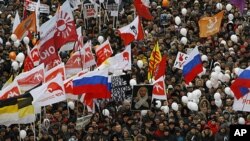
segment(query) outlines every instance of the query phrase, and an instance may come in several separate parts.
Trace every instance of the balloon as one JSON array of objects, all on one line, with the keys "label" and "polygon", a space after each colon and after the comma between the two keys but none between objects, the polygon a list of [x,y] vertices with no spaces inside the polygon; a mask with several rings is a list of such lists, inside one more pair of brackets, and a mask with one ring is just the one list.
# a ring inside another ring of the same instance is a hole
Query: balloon
[{"label": "balloon", "polygon": [[180,42],[184,44],[185,46],[187,43],[187,38],[186,37],[182,37]]},{"label": "balloon", "polygon": [[159,100],[154,101],[156,102],[156,108],[160,108],[161,106],[161,101]]},{"label": "balloon", "polygon": [[234,42],[237,43],[238,41],[238,37],[234,34],[235,35],[231,35],[230,39]]},{"label": "balloon", "polygon": [[213,80],[218,80],[218,73],[216,72],[212,72],[211,74],[211,78],[215,79]]},{"label": "balloon", "polygon": [[232,21],[234,18],[233,14],[230,13],[228,16],[229,21]]},{"label": "balloon", "polygon": [[99,0],[100,3],[103,3],[105,1],[103,0]]},{"label": "balloon", "polygon": [[167,0],[163,0],[162,3],[162,7],[168,7],[169,5],[169,1]]},{"label": "balloon", "polygon": [[103,108],[102,113],[104,116],[109,116],[110,114],[109,110],[108,109],[104,109]]},{"label": "balloon", "polygon": [[30,40],[27,36],[23,38],[23,42],[27,45],[29,44]]},{"label": "balloon", "polygon": [[231,89],[228,87],[227,86],[224,90],[224,91],[227,95],[231,95]]},{"label": "balloon", "polygon": [[103,36],[99,36],[98,39],[98,41],[101,45],[103,43],[104,39],[104,37]]},{"label": "balloon", "polygon": [[189,101],[187,104],[188,109],[192,110],[192,103],[194,102]]},{"label": "balloon", "polygon": [[130,86],[133,86],[137,84],[136,80],[135,79],[131,79],[129,83],[130,83]]},{"label": "balloon", "polygon": [[245,123],[245,119],[243,117],[239,117],[238,119],[238,123],[244,125]]},{"label": "balloon", "polygon": [[212,87],[216,89],[219,87],[219,82],[217,81],[213,83],[213,80],[212,82]]},{"label": "balloon", "polygon": [[207,80],[206,83],[207,88],[210,88],[208,89],[212,88],[212,84],[211,80]]},{"label": "balloon", "polygon": [[222,9],[222,4],[221,3],[217,3],[216,6],[217,9],[220,10]]},{"label": "balloon", "polygon": [[169,107],[167,106],[162,106],[161,109],[166,115],[169,111]]},{"label": "balloon", "polygon": [[224,80],[224,75],[221,71],[218,75],[218,79],[222,81],[222,82],[226,82]]},{"label": "balloon", "polygon": [[215,72],[220,73],[221,71],[221,70],[220,66],[217,66],[214,68]]},{"label": "balloon", "polygon": [[224,82],[229,82],[230,80],[230,75],[228,74],[224,74],[224,78],[223,76]]},{"label": "balloon", "polygon": [[219,100],[215,100],[215,104],[217,107],[221,107],[222,103],[222,100],[220,98]]},{"label": "balloon", "polygon": [[197,89],[192,92],[195,93],[196,98],[200,98],[201,94],[202,94],[200,89]]},{"label": "balloon", "polygon": [[15,60],[16,58],[16,53],[13,51],[9,53],[9,57],[11,60]]},{"label": "balloon", "polygon": [[142,60],[138,60],[137,62],[137,66],[140,68],[144,67],[143,66],[143,61]]},{"label": "balloon", "polygon": [[21,130],[20,133],[20,138],[23,139],[25,138],[27,134],[25,130]]},{"label": "balloon", "polygon": [[227,4],[226,6],[226,10],[229,11],[232,9],[232,5],[231,4]]},{"label": "balloon", "polygon": [[182,96],[182,102],[187,104],[188,102],[188,97],[186,96]]},{"label": "balloon", "polygon": [[18,41],[17,39],[14,43],[15,48],[16,47],[19,47],[20,43],[19,39]]},{"label": "balloon", "polygon": [[8,46],[12,45],[11,44],[8,40],[5,45]]},{"label": "balloon", "polygon": [[181,20],[179,16],[177,16],[176,15],[175,20],[176,25],[179,25],[181,22]]},{"label": "balloon", "polygon": [[240,68],[234,68],[234,72],[237,76],[239,74],[240,70]]},{"label": "balloon", "polygon": [[221,98],[221,97],[220,93],[215,93],[214,96],[215,101],[216,100],[220,100]]},{"label": "balloon", "polygon": [[207,55],[202,55],[201,58],[202,61],[208,61],[208,59]]},{"label": "balloon", "polygon": [[25,59],[25,55],[21,52],[17,54],[19,55],[16,56],[16,61],[20,62],[18,63],[23,63],[24,59]]},{"label": "balloon", "polygon": [[171,106],[172,109],[176,111],[178,110],[178,104],[175,102],[173,102]]},{"label": "balloon", "polygon": [[75,103],[73,101],[69,101],[68,103],[68,107],[72,110],[74,110],[75,106]]},{"label": "balloon", "polygon": [[187,29],[185,28],[181,28],[180,33],[182,34],[180,35],[186,36],[187,32]]},{"label": "balloon", "polygon": [[181,12],[184,17],[187,13],[187,9],[186,8],[182,8]]},{"label": "balloon", "polygon": [[194,94],[189,92],[187,94],[188,100],[192,100],[194,98]]},{"label": "balloon", "polygon": [[11,35],[11,39],[14,43],[17,39],[17,36],[14,34]]},{"label": "balloon", "polygon": [[223,40],[219,43],[225,45],[227,44],[225,40]]},{"label": "balloon", "polygon": [[12,67],[15,71],[18,70],[19,66],[18,62],[17,61],[13,61],[11,65],[12,65]]},{"label": "balloon", "polygon": [[148,111],[146,110],[141,110],[141,116],[145,116],[146,115]]},{"label": "balloon", "polygon": [[191,107],[190,107],[192,111],[198,111],[198,107],[197,103],[192,102],[191,105]]}]

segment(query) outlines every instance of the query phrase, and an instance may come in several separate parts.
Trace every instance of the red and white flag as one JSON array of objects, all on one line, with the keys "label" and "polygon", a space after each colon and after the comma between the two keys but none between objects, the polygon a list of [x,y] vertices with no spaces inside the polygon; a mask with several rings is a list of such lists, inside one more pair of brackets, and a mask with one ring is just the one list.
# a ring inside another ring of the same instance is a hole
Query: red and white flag
[{"label": "red and white flag", "polygon": [[34,67],[34,65],[30,51],[29,46],[27,46],[27,55],[24,61],[24,70],[23,68],[24,72],[26,72],[32,70]]},{"label": "red and white flag", "polygon": [[76,100],[78,100],[78,95],[75,95],[73,92],[73,81],[72,83],[73,78],[74,78],[76,77],[72,77],[64,81],[64,85],[66,97],[69,99]]},{"label": "red and white flag", "polygon": [[152,98],[155,99],[166,100],[167,98],[165,92],[165,87],[164,76],[162,76],[154,82],[153,90],[152,94]]},{"label": "red and white flag", "polygon": [[82,49],[83,47],[83,40],[82,31],[82,27],[81,26],[77,28],[77,31],[78,39],[75,43],[74,47],[74,51],[78,51]]},{"label": "red and white flag", "polygon": [[136,9],[138,15],[148,20],[153,20],[153,16],[151,14],[149,10],[149,3],[146,2],[146,0],[135,0],[134,3],[134,5]]},{"label": "red and white flag", "polygon": [[66,100],[66,96],[65,92],[64,85],[62,78],[60,75],[58,75],[51,80],[36,88],[30,91],[31,96],[32,94],[33,100],[33,104],[40,106],[45,106],[60,102]]},{"label": "red and white flag", "polygon": [[84,95],[83,93],[80,99],[80,100],[83,104],[87,106],[88,113],[89,112],[93,112],[94,111],[93,107],[94,108],[93,98],[88,94],[84,93]]},{"label": "red and white flag", "polygon": [[97,58],[97,63],[98,67],[100,65],[113,54],[113,52],[111,46],[109,42],[109,40],[106,40],[105,42],[95,48],[95,50]]},{"label": "red and white flag", "polygon": [[129,44],[135,40],[140,40],[144,39],[144,36],[143,29],[142,25],[138,16],[137,16],[132,23],[129,24],[123,27],[118,29],[118,32],[123,41],[125,46]]},{"label": "red and white flag", "polygon": [[55,16],[56,22],[56,27],[54,36],[55,44],[55,48],[58,49],[62,47],[65,44],[69,42],[72,42],[77,41],[78,37],[76,32],[76,28],[73,15],[72,13],[72,9],[71,9],[69,1],[65,1],[58,11],[57,12]]},{"label": "red and white flag", "polygon": [[94,56],[92,52],[92,42],[90,41],[88,41],[83,47],[81,51],[82,52],[84,57],[83,62],[83,68],[85,68],[85,69],[90,67],[94,65],[96,65],[95,57]]},{"label": "red and white flag", "polygon": [[1,91],[0,92],[0,100],[4,100],[9,98],[19,96],[21,94],[20,90],[16,81],[14,81],[5,88]]},{"label": "red and white flag", "polygon": [[30,52],[31,56],[34,66],[38,66],[40,61],[39,53],[39,49],[37,45],[35,45],[31,50]]},{"label": "red and white flag", "polygon": [[59,74],[61,74],[62,80],[65,80],[66,79],[65,68],[64,63],[62,63],[58,65],[57,66],[45,72],[45,82],[47,82],[52,79],[54,78]]},{"label": "red and white flag", "polygon": [[17,76],[16,76],[15,80],[16,80],[19,86],[22,93],[31,89],[40,84],[44,82],[44,64],[42,64],[38,66],[29,71],[25,72],[22,73]]}]

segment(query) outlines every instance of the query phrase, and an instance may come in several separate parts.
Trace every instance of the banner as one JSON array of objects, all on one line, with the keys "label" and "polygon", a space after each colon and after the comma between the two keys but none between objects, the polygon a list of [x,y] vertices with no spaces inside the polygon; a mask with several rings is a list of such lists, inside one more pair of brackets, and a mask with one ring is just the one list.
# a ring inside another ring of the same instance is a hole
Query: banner
[{"label": "banner", "polygon": [[89,115],[83,117],[77,118],[76,125],[76,130],[80,130],[84,129],[85,126],[89,124],[91,117],[92,119],[92,115],[93,114]]},{"label": "banner", "polygon": [[129,83],[130,79],[130,75],[123,75],[119,76],[113,76],[111,77],[112,89],[111,88],[112,95],[112,99],[116,101],[123,101],[125,99],[131,99],[132,88],[131,87]]},{"label": "banner", "polygon": [[[39,11],[40,9],[40,13],[50,14],[50,7],[46,4],[40,4]],[[30,11],[35,11],[37,2],[33,2],[33,1],[26,0],[26,2],[28,2],[27,8],[26,9]]]},{"label": "banner", "polygon": [[188,55],[184,53],[180,52],[178,52],[174,65],[174,67],[182,70],[183,69],[183,65],[187,59],[188,57]]},{"label": "banner", "polygon": [[117,4],[108,4],[107,7],[107,11],[110,12],[111,16],[118,16],[118,11],[119,5]]},{"label": "banner", "polygon": [[133,94],[132,99],[131,110],[150,110],[151,108],[152,97],[153,85],[134,85],[133,88]]},{"label": "banner", "polygon": [[241,98],[237,100],[238,99],[234,98],[233,110],[238,111],[243,111],[250,112],[250,95],[248,92],[248,94]]},{"label": "banner", "polygon": [[83,12],[85,18],[89,18],[94,17],[95,18],[97,16],[98,12],[98,6],[94,4],[88,3],[89,4],[84,4],[84,11],[83,9],[84,14]]}]

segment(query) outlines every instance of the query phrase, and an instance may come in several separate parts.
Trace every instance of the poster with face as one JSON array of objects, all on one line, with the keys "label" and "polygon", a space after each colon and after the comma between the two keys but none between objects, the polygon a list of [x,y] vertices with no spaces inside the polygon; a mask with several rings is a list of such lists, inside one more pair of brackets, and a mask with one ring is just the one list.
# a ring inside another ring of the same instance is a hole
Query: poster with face
[{"label": "poster with face", "polygon": [[133,91],[132,89],[133,94],[132,95],[132,99],[131,110],[147,110],[151,109],[152,94],[153,86],[154,85],[136,85],[134,86],[133,87]]}]

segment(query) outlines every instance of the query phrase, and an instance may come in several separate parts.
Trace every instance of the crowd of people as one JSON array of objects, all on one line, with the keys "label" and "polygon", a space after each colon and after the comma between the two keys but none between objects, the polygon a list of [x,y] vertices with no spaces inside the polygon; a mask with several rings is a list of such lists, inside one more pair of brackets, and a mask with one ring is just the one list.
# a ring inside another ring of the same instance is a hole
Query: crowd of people
[{"label": "crowd of people", "polygon": [[[76,122],[78,118],[89,114],[86,107],[80,101],[75,101],[75,105],[74,109],[69,109],[66,102],[62,102],[48,106],[42,109],[42,115],[37,115],[37,120],[35,124],[22,125],[0,126],[0,141],[16,141],[20,139],[19,133],[19,129],[26,130],[27,136],[22,140],[29,141],[37,140],[44,141],[73,141],[77,140],[86,141],[229,141],[229,126],[232,124],[238,124],[238,119],[241,117],[245,119],[245,124],[250,124],[250,112],[233,111],[234,96],[225,95],[224,88],[230,85],[232,80],[236,78],[234,74],[234,68],[238,67],[244,69],[250,65],[249,59],[250,55],[250,2],[246,1],[245,8],[242,14],[234,5],[231,11],[225,10],[225,5],[231,2],[228,0],[170,0],[167,7],[162,7],[162,0],[150,0],[150,10],[154,18],[151,22],[143,18],[142,22],[144,29],[145,39],[140,41],[134,41],[132,44],[132,65],[131,76],[136,78],[138,84],[149,83],[147,78],[148,62],[151,52],[157,40],[158,41],[161,53],[167,56],[167,67],[165,75],[166,91],[167,100],[161,104],[170,106],[174,101],[180,106],[177,111],[171,109],[166,113],[152,103],[152,107],[146,114],[142,114],[140,110],[136,111],[131,111],[131,101],[127,100],[122,101],[104,100],[99,100],[99,106],[95,111],[92,116],[89,123],[81,129],[76,128]],[[88,21],[87,28],[83,20],[80,8],[74,11],[75,20],[78,27],[83,26],[84,42],[91,39],[94,46],[98,44],[97,37],[101,35],[110,41],[114,54],[121,51],[124,46],[121,39],[117,33],[118,28],[128,24],[132,21],[135,13],[132,0],[122,0],[121,2],[117,24],[117,28],[113,28],[113,17],[106,23],[101,23],[101,30],[99,31],[98,20],[90,19]],[[0,17],[0,89],[9,78],[12,72],[11,63],[9,56],[9,51],[25,52],[26,48],[22,45],[18,48],[14,46],[10,38],[12,31],[12,23],[17,9],[22,18],[23,1],[15,0],[5,0],[0,2],[1,8]],[[207,69],[205,75],[196,78],[191,85],[186,85],[183,79],[182,70],[173,67],[178,51],[186,53],[189,48],[193,48],[198,45],[200,53],[207,56],[207,60],[203,60],[203,67]],[[219,12],[216,6],[217,3],[221,3],[225,11],[222,22],[220,32],[207,38],[200,38],[198,21],[202,17],[207,16],[211,16]],[[210,77],[211,72],[215,65],[219,65],[224,72],[228,72],[232,76],[229,82],[222,83],[217,89],[213,88],[207,88],[205,83]],[[199,110],[196,112],[189,109],[181,100],[182,96],[187,95],[187,92],[191,92],[196,89],[200,89],[202,93],[199,102]],[[41,2],[49,5],[51,9],[51,16],[56,10],[56,6],[64,1],[52,0],[42,0]],[[180,28],[186,28],[188,31],[187,36],[188,41],[186,45],[180,42],[181,37]],[[221,94],[222,106],[216,106],[214,96],[217,91]],[[62,60],[66,62],[70,55],[70,51],[61,53]],[[41,24],[49,19],[49,15],[41,14]],[[233,42],[229,37],[235,33],[238,37],[238,42]],[[181,24],[177,26],[174,19],[178,15],[181,19]],[[142,60],[144,64],[142,68],[137,67],[137,60]],[[109,116],[103,114],[101,109],[107,109],[111,112]],[[181,12],[182,7],[187,9],[187,15],[183,16]],[[235,17],[230,23],[228,17],[230,13]],[[163,23],[161,15],[166,14],[167,16]]]}]

